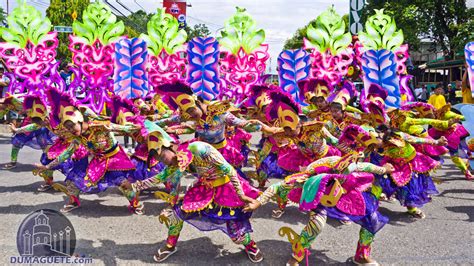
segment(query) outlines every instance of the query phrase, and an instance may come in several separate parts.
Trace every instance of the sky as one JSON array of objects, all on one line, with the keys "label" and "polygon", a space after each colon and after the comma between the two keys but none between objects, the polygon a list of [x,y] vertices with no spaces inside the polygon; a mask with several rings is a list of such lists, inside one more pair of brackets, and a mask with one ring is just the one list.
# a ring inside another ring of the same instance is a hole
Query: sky
[{"label": "sky", "polygon": [[[191,26],[195,24],[203,23],[207,25],[211,31],[213,36],[219,35],[218,32],[223,26],[225,20],[235,13],[235,6],[245,7],[256,21],[258,27],[264,29],[266,34],[266,39],[265,43],[269,43],[269,51],[271,58],[270,67],[274,70],[276,66],[276,60],[283,47],[285,40],[291,37],[297,29],[304,26],[310,21],[315,18],[322,12],[332,5],[341,16],[349,12],[349,0],[343,0],[319,1],[317,0],[188,0],[188,4],[193,6],[187,8],[187,23]],[[162,1],[146,0],[109,0],[117,9],[126,14],[130,14],[117,3],[118,1],[127,6],[130,10],[136,11],[142,8],[147,12],[154,12],[157,8],[162,6]],[[44,12],[49,3],[49,0],[29,0],[28,3],[36,7]],[[9,1],[11,10],[17,5],[15,0],[0,0],[2,6],[6,11],[6,3]],[[470,8],[474,6],[474,0],[467,0],[467,4]]]}]

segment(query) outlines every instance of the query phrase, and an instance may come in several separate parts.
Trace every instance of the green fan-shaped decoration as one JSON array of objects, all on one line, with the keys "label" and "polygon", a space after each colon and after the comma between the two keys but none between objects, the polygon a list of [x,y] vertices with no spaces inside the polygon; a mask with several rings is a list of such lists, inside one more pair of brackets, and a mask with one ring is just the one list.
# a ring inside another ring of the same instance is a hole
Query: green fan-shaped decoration
[{"label": "green fan-shaped decoration", "polygon": [[161,53],[163,49],[170,55],[175,53],[186,41],[187,37],[187,33],[183,29],[179,29],[179,24],[176,18],[171,15],[166,13],[164,8],[158,8],[156,14],[152,16],[150,20],[147,25],[148,34],[141,34],[140,37],[147,42],[148,48],[152,51],[155,56],[157,56]]},{"label": "green fan-shaped decoration", "polygon": [[237,7],[237,12],[230,18],[225,22],[224,30],[220,32],[222,36],[218,38],[220,45],[229,50],[233,54],[237,54],[242,46],[245,53],[249,54],[260,46],[264,42],[265,38],[265,33],[263,29],[257,29],[256,23],[254,19],[246,12],[246,9]]},{"label": "green fan-shaped decoration", "polygon": [[366,49],[379,50],[384,49],[389,50],[393,50],[401,46],[404,40],[404,38],[402,30],[397,30],[396,24],[394,20],[389,16],[383,13],[384,9],[375,10],[375,14],[368,18],[366,23],[364,32],[359,32],[359,39]]},{"label": "green fan-shaped decoration", "polygon": [[314,26],[310,24],[307,29],[307,38],[305,41],[305,48],[313,48],[322,53],[326,52],[329,49],[334,56],[349,46],[352,40],[351,34],[346,31],[346,26],[341,16],[338,15],[334,7],[330,7],[318,16]]},{"label": "green fan-shaped decoration", "polygon": [[90,4],[84,12],[82,18],[84,22],[74,21],[73,26],[73,31],[76,36],[84,38],[86,43],[91,45],[98,39],[104,46],[116,40],[121,37],[124,31],[124,23],[121,21],[117,22],[117,18],[111,11],[109,7],[99,2],[95,2]]},{"label": "green fan-shaped decoration", "polygon": [[40,12],[32,6],[26,4],[26,1],[22,1],[17,8],[14,9],[7,18],[8,28],[0,27],[0,36],[6,41],[12,44],[17,45],[21,48],[25,48],[28,42],[29,41],[35,45],[39,43],[43,37],[49,33],[51,29],[51,21],[47,18],[43,18]]}]

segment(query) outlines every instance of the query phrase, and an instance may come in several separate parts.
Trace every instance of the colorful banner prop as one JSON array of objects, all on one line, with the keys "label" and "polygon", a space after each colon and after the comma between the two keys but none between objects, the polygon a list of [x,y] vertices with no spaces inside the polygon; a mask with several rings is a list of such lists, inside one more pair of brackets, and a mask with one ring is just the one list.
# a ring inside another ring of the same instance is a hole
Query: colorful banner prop
[{"label": "colorful banner prop", "polygon": [[156,87],[162,84],[186,77],[186,59],[180,56],[180,52],[185,51],[186,47],[185,43],[187,38],[187,35],[185,31],[179,28],[178,21],[172,15],[165,13],[164,9],[158,8],[156,13],[147,24],[148,34],[141,34],[139,37],[147,42],[149,53],[148,57],[149,67],[149,71],[148,76],[150,85]]},{"label": "colorful banner prop", "polygon": [[124,98],[133,99],[133,98],[144,97],[148,92],[148,80],[146,68],[148,52],[146,43],[143,39],[135,38],[133,39],[123,39],[115,44],[114,84],[114,93]]},{"label": "colorful banner prop", "polygon": [[299,93],[300,95],[298,84],[298,82],[306,79],[309,75],[311,66],[310,62],[310,57],[309,53],[302,49],[296,50],[285,50],[281,52],[278,58],[278,63],[279,79],[280,87],[285,91],[289,93],[293,96],[294,100],[300,104],[307,105],[300,98]]},{"label": "colorful banner prop", "polygon": [[16,85],[11,92],[20,93],[27,92],[32,93],[37,92],[41,93],[45,89],[46,83],[51,83],[49,80],[55,64],[56,49],[58,45],[57,32],[51,32],[51,23],[49,19],[42,17],[41,13],[33,7],[27,4],[24,0],[18,7],[13,10],[7,18],[8,28],[0,27],[0,35],[5,42],[0,43],[0,56],[5,59],[6,66],[14,72],[14,78],[18,78]]},{"label": "colorful banner prop", "polygon": [[400,47],[403,42],[403,34],[402,30],[397,30],[395,22],[391,17],[383,13],[383,10],[375,10],[375,15],[368,18],[365,27],[365,31],[359,33],[359,39],[362,44],[365,51],[362,55],[362,67],[364,74],[364,82],[365,94],[372,83],[378,84],[388,92],[388,96],[386,100],[386,107],[399,108],[401,103],[401,96],[399,86],[400,82],[398,74],[398,70],[397,57],[394,51]]},{"label": "colorful banner prop", "polygon": [[339,83],[347,73],[349,67],[353,61],[353,52],[350,46],[352,39],[351,34],[346,31],[346,26],[341,16],[338,15],[333,6],[317,17],[315,25],[310,24],[307,29],[307,35],[304,39],[304,49],[311,49],[311,56],[313,61],[312,66],[312,71],[311,76],[318,79],[325,79],[333,86]]},{"label": "colorful banner prop", "polygon": [[225,96],[233,99],[236,104],[241,103],[248,95],[250,86],[256,84],[265,71],[266,67],[266,62],[269,57],[267,44],[262,44],[265,39],[265,33],[263,29],[257,29],[256,22],[244,9],[237,7],[237,12],[225,22],[225,27],[221,32],[221,36],[218,40],[221,47],[223,57],[221,59],[220,72],[223,76],[226,86],[223,87],[222,92]]},{"label": "colorful banner prop", "polygon": [[[109,100],[109,93],[113,93],[113,80],[111,78],[114,72],[113,68],[114,64],[114,43],[123,37],[124,25],[122,21],[117,22],[117,18],[112,13],[109,7],[99,2],[95,2],[90,4],[83,13],[83,22],[76,20],[73,24],[74,35],[70,35],[70,43],[69,47],[73,54],[73,61],[75,65],[79,67],[79,76],[76,76],[75,80],[79,79],[82,81],[72,82],[69,90],[72,97],[77,99],[80,103],[88,106],[93,110],[98,113],[103,109],[105,102]],[[80,99],[76,97],[76,91],[81,88],[85,93],[85,98]],[[77,87],[72,87],[82,83],[83,78],[85,81],[85,86]]]},{"label": "colorful banner prop", "polygon": [[470,42],[466,44],[465,49],[465,57],[467,65],[468,76],[471,92],[474,87],[474,42]]},{"label": "colorful banner prop", "polygon": [[196,94],[200,96],[205,100],[215,100],[219,94],[219,86],[220,82],[219,73],[219,45],[216,39],[211,37],[205,38],[195,37],[188,44],[187,54],[188,58],[187,77],[187,82]]}]

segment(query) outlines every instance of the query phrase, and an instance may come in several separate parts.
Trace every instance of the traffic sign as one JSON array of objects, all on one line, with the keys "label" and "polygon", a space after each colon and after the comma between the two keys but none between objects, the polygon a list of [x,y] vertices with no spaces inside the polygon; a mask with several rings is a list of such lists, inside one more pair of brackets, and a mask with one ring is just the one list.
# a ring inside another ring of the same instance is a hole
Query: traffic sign
[{"label": "traffic sign", "polygon": [[361,17],[362,11],[364,7],[364,0],[351,0],[350,3],[350,31],[352,35],[357,35],[359,31],[363,30],[363,26],[361,22]]},{"label": "traffic sign", "polygon": [[73,31],[72,27],[68,26],[54,26],[54,31],[59,32],[70,33],[74,32]]}]

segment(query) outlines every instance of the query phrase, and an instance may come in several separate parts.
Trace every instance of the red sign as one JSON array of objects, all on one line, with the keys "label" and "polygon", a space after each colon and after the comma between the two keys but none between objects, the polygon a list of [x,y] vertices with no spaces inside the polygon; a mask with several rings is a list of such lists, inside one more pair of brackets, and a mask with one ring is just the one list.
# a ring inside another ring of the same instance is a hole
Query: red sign
[{"label": "red sign", "polygon": [[174,16],[178,21],[180,25],[180,28],[184,28],[186,25],[186,9],[187,3],[186,5],[186,0],[164,0],[163,3],[163,7],[166,8],[166,13],[168,13]]}]

